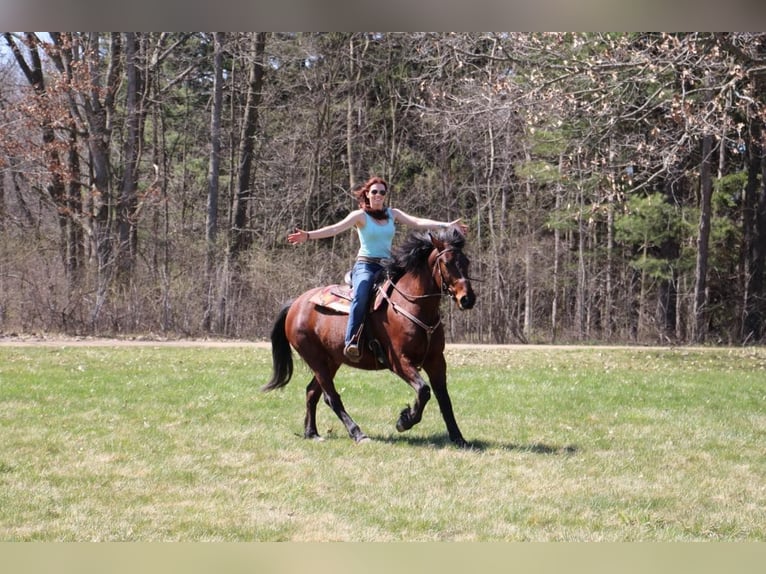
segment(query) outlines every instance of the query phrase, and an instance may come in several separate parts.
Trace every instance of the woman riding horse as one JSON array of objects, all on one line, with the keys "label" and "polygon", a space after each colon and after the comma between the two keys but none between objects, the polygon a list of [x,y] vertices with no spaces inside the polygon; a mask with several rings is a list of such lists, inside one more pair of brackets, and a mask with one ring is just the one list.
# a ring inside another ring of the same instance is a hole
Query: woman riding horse
[{"label": "woman riding horse", "polygon": [[[388,368],[404,380],[416,391],[416,401],[402,411],[395,427],[400,431],[407,430],[419,422],[433,389],[451,440],[459,446],[468,446],[456,422],[447,388],[444,330],[440,315],[441,296],[446,293],[461,310],[473,308],[476,300],[469,277],[469,260],[463,252],[465,238],[460,227],[453,227],[435,236],[429,233],[412,233],[393,251],[391,260],[386,265],[387,278],[380,289],[384,301],[367,319],[370,335],[378,342]],[[283,308],[276,319],[271,334],[273,367],[271,379],[262,389],[266,391],[284,387],[293,375],[292,349],[296,350],[313,372],[313,376],[306,388],[306,413],[304,423],[304,437],[314,439],[320,439],[316,423],[316,406],[322,397],[346,427],[349,434],[357,443],[368,439],[346,411],[334,384],[334,376],[343,364],[352,364],[343,354],[346,318],[343,313],[317,302],[317,297],[325,288],[319,287],[304,293]],[[368,353],[352,366],[370,370],[381,368],[377,357]],[[428,376],[428,384],[420,374],[421,368]]]}]

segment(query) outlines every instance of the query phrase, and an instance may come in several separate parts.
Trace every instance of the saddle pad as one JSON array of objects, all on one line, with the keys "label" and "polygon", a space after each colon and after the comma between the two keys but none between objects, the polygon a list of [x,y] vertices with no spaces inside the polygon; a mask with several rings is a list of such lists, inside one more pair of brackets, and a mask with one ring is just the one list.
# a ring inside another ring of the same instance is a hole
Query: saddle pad
[{"label": "saddle pad", "polygon": [[321,289],[311,297],[310,301],[318,306],[328,308],[339,312],[348,314],[350,311],[350,305],[352,296],[351,287],[344,285],[329,285]]}]

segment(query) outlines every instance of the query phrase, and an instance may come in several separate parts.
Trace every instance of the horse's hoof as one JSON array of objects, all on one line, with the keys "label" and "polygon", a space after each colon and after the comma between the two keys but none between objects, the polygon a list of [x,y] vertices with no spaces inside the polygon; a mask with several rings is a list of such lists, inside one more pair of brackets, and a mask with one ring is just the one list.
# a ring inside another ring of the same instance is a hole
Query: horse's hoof
[{"label": "horse's hoof", "polygon": [[413,424],[410,417],[410,407],[408,406],[401,411],[399,419],[397,420],[396,427],[397,431],[402,432],[406,431],[412,428]]},{"label": "horse's hoof", "polygon": [[359,444],[372,442],[370,438],[368,436],[364,435],[355,440],[356,444]]}]

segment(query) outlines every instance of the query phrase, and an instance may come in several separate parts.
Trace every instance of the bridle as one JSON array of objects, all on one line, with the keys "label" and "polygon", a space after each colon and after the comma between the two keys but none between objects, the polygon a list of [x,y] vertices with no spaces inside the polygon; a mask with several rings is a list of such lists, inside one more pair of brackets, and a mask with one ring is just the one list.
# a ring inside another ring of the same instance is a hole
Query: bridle
[{"label": "bridle", "polygon": [[[448,247],[438,252],[435,258],[433,267],[434,269],[438,267],[441,286],[441,293],[446,294],[454,301],[457,301],[457,294],[449,284],[445,281],[443,266],[441,265],[442,261],[442,256],[449,252],[458,251],[458,250],[452,247]],[[458,280],[465,280],[467,279],[460,268],[458,266]],[[434,272],[432,269],[432,276],[434,276]]]},{"label": "bridle", "polygon": [[[449,247],[437,252],[431,271],[431,277],[437,285],[439,290],[435,293],[428,293],[421,295],[413,295],[403,292],[389,276],[386,281],[380,288],[383,297],[390,305],[395,312],[401,314],[420,327],[425,331],[427,339],[425,357],[430,347],[431,338],[442,322],[440,315],[435,325],[430,326],[408,311],[393,301],[391,300],[386,288],[386,283],[391,285],[392,289],[398,293],[408,301],[415,302],[428,298],[439,297],[446,293],[453,301],[456,301],[457,296],[453,289],[446,282],[442,265],[442,257],[449,252],[458,251],[457,248]],[[459,279],[466,279],[461,270],[458,270],[460,274]],[[437,268],[439,272],[439,280],[436,279],[436,272]]]},{"label": "bridle", "polygon": [[[453,247],[449,247],[437,252],[432,266],[431,275],[438,287],[439,291],[435,293],[428,293],[421,295],[413,295],[406,293],[398,288],[397,284],[389,277],[388,279],[393,289],[407,300],[411,302],[415,302],[424,299],[436,297],[440,297],[444,294],[448,295],[455,302],[457,296],[455,292],[445,279],[443,268],[441,264],[443,256],[448,252],[460,251]],[[458,279],[466,279],[461,270]],[[437,268],[439,273],[439,280],[436,279],[436,274]]]}]

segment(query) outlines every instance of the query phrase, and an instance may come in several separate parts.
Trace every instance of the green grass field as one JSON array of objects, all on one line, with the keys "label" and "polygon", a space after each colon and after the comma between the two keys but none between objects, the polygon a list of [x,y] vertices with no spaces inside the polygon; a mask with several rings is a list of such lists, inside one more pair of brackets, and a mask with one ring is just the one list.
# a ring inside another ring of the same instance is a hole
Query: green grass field
[{"label": "green grass field", "polygon": [[766,540],[766,349],[607,349],[595,348],[449,349],[450,392],[461,429],[474,448],[464,451],[450,445],[435,399],[428,405],[422,423],[405,434],[393,427],[399,412],[414,397],[409,387],[388,372],[369,373],[343,368],[336,381],[348,410],[373,441],[355,446],[329,408],[320,403],[318,423],[325,442],[303,440],[304,389],[310,375],[298,360],[294,380],[283,391],[260,393],[270,371],[270,350],[248,346],[210,347],[138,346],[0,346],[0,541],[421,541],[446,540],[513,541],[635,541]]}]

